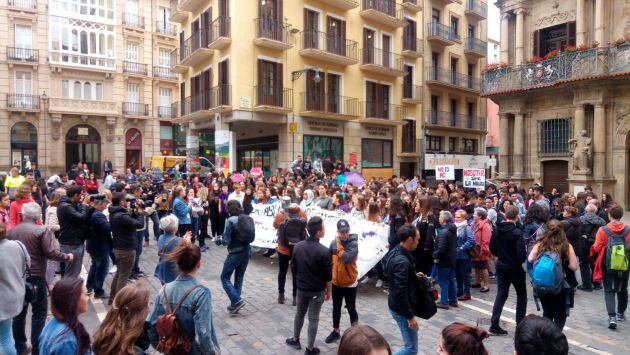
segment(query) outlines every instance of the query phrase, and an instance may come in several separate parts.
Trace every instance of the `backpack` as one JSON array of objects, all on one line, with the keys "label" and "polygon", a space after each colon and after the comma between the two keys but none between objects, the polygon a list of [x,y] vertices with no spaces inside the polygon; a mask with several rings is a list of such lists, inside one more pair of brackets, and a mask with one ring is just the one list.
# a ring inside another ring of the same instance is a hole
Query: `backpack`
[{"label": "backpack", "polygon": [[162,288],[166,310],[165,314],[158,316],[156,325],[156,329],[158,336],[158,343],[156,349],[161,353],[172,355],[181,355],[190,353],[192,345],[191,344],[191,340],[181,333],[181,325],[177,317],[176,312],[184,301],[193,290],[201,285],[195,285],[186,292],[179,301],[174,309],[172,309],[166,293],[166,285]]},{"label": "backpack", "polygon": [[620,234],[614,234],[606,225],[602,228],[608,237],[608,241],[606,251],[606,257],[605,262],[607,267],[607,271],[610,272],[619,271],[624,272],[629,270],[629,265],[628,254],[630,254],[630,247],[626,242],[626,237],[630,231],[630,227],[626,226]]},{"label": "backpack", "polygon": [[242,214],[238,216],[236,236],[236,240],[248,244],[252,243],[255,239],[255,226],[253,218],[246,214]]},{"label": "backpack", "polygon": [[557,295],[562,291],[564,284],[564,274],[561,257],[558,253],[550,251],[545,251],[535,260],[531,276],[534,289],[539,295]]},{"label": "backpack", "polygon": [[288,217],[284,221],[278,228],[278,240],[284,245],[291,247],[302,241],[306,238],[306,222],[298,216],[292,216],[287,213]]}]

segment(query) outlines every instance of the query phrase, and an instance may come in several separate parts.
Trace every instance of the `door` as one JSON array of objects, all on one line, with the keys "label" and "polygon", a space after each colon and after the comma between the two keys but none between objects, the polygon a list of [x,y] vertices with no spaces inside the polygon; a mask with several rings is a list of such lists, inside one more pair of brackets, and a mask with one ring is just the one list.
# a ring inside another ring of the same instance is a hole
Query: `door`
[{"label": "door", "polygon": [[341,87],[341,78],[339,75],[328,73],[327,76],[327,100],[328,104],[327,108],[328,112],[335,113],[352,113],[346,108],[345,112],[342,112],[342,108]]},{"label": "door", "polygon": [[346,25],[345,21],[335,18],[329,16],[327,19],[327,32],[326,37],[327,51],[333,53],[345,56],[346,54]]},{"label": "door", "polygon": [[414,67],[409,65],[404,65],[404,69],[406,74],[404,77],[403,82],[403,98],[409,99],[413,99],[414,97],[413,89],[414,91],[413,84],[413,73]]},{"label": "door", "polygon": [[229,9],[228,0],[219,0],[218,2],[219,12],[218,16],[224,20],[220,21],[219,26],[220,36],[229,36],[229,29],[230,23],[226,20],[229,16]]},{"label": "door", "polygon": [[450,126],[452,127],[456,127],[457,113],[458,107],[457,100],[455,99],[450,99]]},{"label": "door", "polygon": [[363,64],[370,64],[374,63],[375,51],[375,32],[372,30],[364,28],[363,33],[363,42],[364,46],[363,53]]},{"label": "door", "polygon": [[429,77],[429,80],[438,80],[439,62],[439,53],[432,52],[431,63],[432,65]]},{"label": "door", "polygon": [[15,90],[16,96],[14,104],[17,105],[14,107],[30,108],[33,106],[32,91],[32,86],[31,73],[27,72],[15,71]]},{"label": "door", "polygon": [[474,103],[470,102],[468,102],[467,105],[467,128],[472,129],[473,127],[474,113]]},{"label": "door", "polygon": [[312,48],[321,49],[319,45],[319,13],[308,9],[304,9],[304,48]]},{"label": "door", "polygon": [[317,74],[316,70],[308,70],[306,77],[306,82],[307,110],[324,111],[325,107],[325,94],[324,87],[325,83],[323,79],[322,81],[316,83],[314,79]]},{"label": "door", "polygon": [[550,191],[554,188],[557,188],[560,193],[568,192],[568,162],[559,160],[553,160],[551,161],[546,161],[542,163],[543,169],[543,183],[545,190]]},{"label": "door", "polygon": [[417,34],[416,22],[410,19],[406,19],[407,25],[404,29],[403,34],[403,50],[410,50],[416,52],[418,51],[416,40]]},{"label": "door", "polygon": [[140,103],[140,85],[135,83],[128,83],[127,88],[127,104],[126,102],[127,108],[126,113],[131,114],[141,114],[140,106],[139,101]]},{"label": "door", "polygon": [[90,171],[91,171],[98,175],[101,167],[100,160],[100,135],[93,127],[86,125],[79,125],[70,129],[66,135],[66,150],[65,154],[66,158],[66,170],[70,170],[72,164],[79,162],[84,162],[88,164]]},{"label": "door", "polygon": [[159,6],[158,9],[158,25],[163,31],[167,30],[167,27],[170,16],[170,8],[161,6]]},{"label": "door", "polygon": [[452,84],[457,85],[458,85],[457,68],[458,64],[458,60],[455,58],[451,58],[450,67],[451,74],[451,78],[450,79]]},{"label": "door", "polygon": [[259,72],[258,101],[259,105],[266,105],[282,107],[283,98],[282,97],[283,90],[282,85],[282,64],[263,60],[258,60]]},{"label": "door", "polygon": [[32,30],[30,26],[18,25],[17,23],[15,26],[14,42],[15,48],[15,58],[27,60],[33,56],[32,47]]},{"label": "door", "polygon": [[401,162],[400,165],[400,176],[408,179],[412,179],[414,177],[415,173],[415,163]]},{"label": "door", "polygon": [[439,101],[439,97],[435,95],[431,95],[431,99],[430,103],[431,107],[431,113],[430,111],[431,117],[431,123],[433,124],[437,124],[438,118],[438,113],[439,105],[438,107]]},{"label": "door", "polygon": [[[197,19],[191,23],[191,35],[190,44],[189,42],[190,49],[186,55],[187,56],[189,55],[200,47],[201,43],[200,32],[200,25],[199,18]],[[182,60],[183,58],[179,59]]]},{"label": "door", "polygon": [[391,49],[391,37],[388,35],[383,34],[382,37],[382,65],[386,67],[391,67],[392,61],[391,54],[392,56]]},{"label": "door", "polygon": [[139,53],[138,44],[134,43],[127,43],[126,58],[127,62],[125,65],[127,70],[136,73],[140,72],[139,63]]},{"label": "door", "polygon": [[229,70],[229,61],[227,59],[219,63],[218,73],[218,77],[219,89],[218,88],[219,103],[222,105],[230,105],[230,99]]},{"label": "door", "polygon": [[282,41],[283,37],[282,18],[283,20],[282,4],[282,0],[259,0],[260,7],[259,8],[260,19],[259,26],[259,34],[263,37],[274,39]]},{"label": "door", "polygon": [[139,7],[138,0],[127,0],[126,2],[124,18],[126,24],[137,27],[141,26],[139,15]]},{"label": "door", "polygon": [[159,117],[164,117],[168,118],[172,117],[171,107],[172,95],[172,90],[168,88],[159,88],[159,106],[158,111]]},{"label": "door", "polygon": [[212,37],[211,32],[211,17],[212,19],[211,7],[201,14],[200,19],[200,41],[201,47],[206,47],[210,42]]}]

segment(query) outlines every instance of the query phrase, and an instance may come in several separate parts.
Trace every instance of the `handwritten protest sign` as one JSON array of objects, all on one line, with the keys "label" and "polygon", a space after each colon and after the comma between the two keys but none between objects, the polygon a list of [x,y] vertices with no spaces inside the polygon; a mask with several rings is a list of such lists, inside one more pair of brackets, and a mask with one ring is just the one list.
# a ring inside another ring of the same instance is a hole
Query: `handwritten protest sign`
[{"label": "handwritten protest sign", "polygon": [[435,167],[436,173],[436,180],[454,180],[455,178],[455,170],[453,165],[438,165]]},{"label": "handwritten protest sign", "polygon": [[485,169],[463,169],[463,188],[485,188]]},{"label": "handwritten protest sign", "polygon": [[[308,218],[315,216],[321,217],[324,221],[325,235],[319,242],[328,248],[331,243],[336,237],[336,227],[338,219],[343,219],[347,220],[350,226],[350,233],[358,235],[358,247],[359,251],[357,263],[359,279],[378,263],[387,252],[387,243],[389,232],[389,226],[383,224],[370,222],[364,219],[355,217],[343,212],[323,210],[315,205],[311,207],[307,207],[305,211]],[[250,215],[254,220],[256,228],[256,236],[252,245],[264,248],[276,248],[276,234],[277,230],[273,227],[273,220],[277,212],[281,210],[280,203],[276,203],[269,205],[254,205],[252,213]]]}]

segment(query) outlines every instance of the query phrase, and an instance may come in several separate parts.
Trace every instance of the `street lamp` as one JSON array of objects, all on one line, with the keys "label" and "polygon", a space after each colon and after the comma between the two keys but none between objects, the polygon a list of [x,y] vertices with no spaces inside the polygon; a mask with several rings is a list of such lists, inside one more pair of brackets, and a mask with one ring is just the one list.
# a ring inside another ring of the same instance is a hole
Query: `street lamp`
[{"label": "street lamp", "polygon": [[[315,76],[312,80],[318,85],[322,80],[320,73],[323,70],[319,68],[307,68],[309,69],[304,69],[291,72],[292,88],[292,95],[294,95],[294,82],[298,80],[304,73],[311,71],[315,71]],[[293,129],[292,134],[292,161],[296,160],[295,159],[295,132]],[[295,108],[292,112],[292,123],[296,122],[295,121]]]},{"label": "street lamp", "polygon": [[[49,133],[47,127],[47,118],[48,106],[49,100],[48,102],[48,97],[45,90],[44,90],[41,96],[42,103],[43,109],[44,131],[44,154],[46,158],[45,160],[46,168],[46,176],[50,176],[50,168],[49,155],[47,149],[47,142]],[[40,170],[41,172],[41,167]]]}]

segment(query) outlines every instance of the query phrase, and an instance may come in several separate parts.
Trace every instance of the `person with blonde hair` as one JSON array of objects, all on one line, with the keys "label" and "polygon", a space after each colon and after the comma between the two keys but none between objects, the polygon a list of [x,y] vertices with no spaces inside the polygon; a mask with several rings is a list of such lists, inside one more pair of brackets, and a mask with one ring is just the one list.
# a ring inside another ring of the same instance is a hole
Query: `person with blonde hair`
[{"label": "person with blonde hair", "polygon": [[148,326],[144,326],[149,312],[150,291],[145,281],[139,281],[124,287],[116,294],[112,307],[95,333],[92,345],[92,349],[95,354],[126,354],[135,355],[144,354],[150,345],[148,335]]}]

